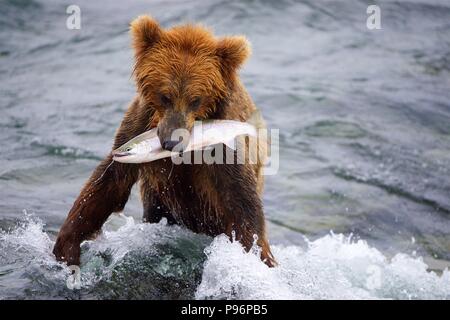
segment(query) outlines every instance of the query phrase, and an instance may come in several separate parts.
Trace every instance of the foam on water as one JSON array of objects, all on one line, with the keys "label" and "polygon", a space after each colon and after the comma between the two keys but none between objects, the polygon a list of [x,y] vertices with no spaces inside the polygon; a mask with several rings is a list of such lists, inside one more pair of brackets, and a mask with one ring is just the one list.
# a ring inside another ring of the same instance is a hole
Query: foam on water
[{"label": "foam on water", "polygon": [[421,258],[415,258],[405,254],[397,254],[390,260],[376,249],[371,247],[363,240],[352,241],[351,237],[331,234],[308,243],[308,247],[304,249],[297,246],[272,246],[274,254],[279,263],[279,267],[270,269],[260,262],[258,257],[251,253],[246,253],[238,243],[232,243],[224,236],[217,237],[206,251],[208,258],[204,266],[202,281],[195,294],[197,299],[213,298],[236,299],[436,299],[450,299],[450,273],[446,269],[441,276],[427,270],[427,266]]},{"label": "foam on water", "polygon": [[[24,212],[24,219],[14,228],[8,231],[0,231],[0,299],[13,298],[35,298],[39,299],[41,293],[40,289],[44,287],[47,289],[59,283],[65,284],[66,279],[70,274],[70,270],[65,266],[55,260],[52,254],[52,250],[54,243],[47,234],[43,231],[44,225],[42,221],[34,216]],[[58,298],[59,290],[52,290],[55,295],[49,294],[46,297],[53,298]]]},{"label": "foam on water", "polygon": [[[313,241],[307,241],[307,247],[273,245],[273,251],[280,265],[275,268],[269,268],[259,260],[257,249],[247,253],[238,242],[232,242],[224,235],[218,236],[211,242],[210,238],[194,234],[178,226],[170,226],[164,221],[157,224],[136,223],[133,218],[120,215],[110,219],[97,239],[85,242],[82,247],[82,290],[70,291],[66,286],[66,280],[69,274],[68,268],[55,261],[51,251],[54,242],[43,230],[44,224],[35,217],[26,215],[23,223],[8,231],[0,231],[0,298],[37,298],[41,297],[60,298],[126,298],[193,297],[200,299],[450,299],[450,271],[444,270],[441,276],[427,270],[427,266],[421,258],[401,253],[389,258],[362,240],[353,241],[351,237],[333,233]],[[184,293],[180,296],[166,296],[175,289]],[[10,283],[17,283],[16,287],[9,287]]]}]

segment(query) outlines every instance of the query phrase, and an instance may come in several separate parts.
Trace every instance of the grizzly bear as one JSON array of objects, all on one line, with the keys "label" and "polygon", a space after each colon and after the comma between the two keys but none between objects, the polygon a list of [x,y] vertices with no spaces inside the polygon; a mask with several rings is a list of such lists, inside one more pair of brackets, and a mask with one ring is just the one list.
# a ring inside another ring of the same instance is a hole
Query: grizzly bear
[{"label": "grizzly bear", "polygon": [[[79,195],[59,232],[53,252],[57,259],[71,265],[80,265],[80,243],[97,233],[111,213],[122,211],[128,199],[133,185],[139,181],[144,213],[144,221],[154,223],[166,218],[168,222],[180,224],[195,232],[215,236],[223,233],[241,242],[248,251],[257,237],[257,243],[261,248],[261,258],[269,267],[276,264],[271,252],[267,238],[261,196],[263,187],[262,160],[253,165],[249,163],[221,164],[186,164],[174,165],[170,158],[139,164],[124,164],[112,161],[111,153],[97,167]],[[141,16],[132,22],[130,29],[135,58],[134,75],[138,93],[131,103],[116,134],[113,149],[117,148],[132,138],[157,126],[159,139],[164,149],[171,150],[176,143],[170,139],[172,131],[179,128],[190,130],[196,120],[219,119],[246,121],[257,109],[238,76],[238,70],[250,54],[250,46],[243,36],[214,37],[210,30],[202,26],[190,24],[164,29],[150,16]]]}]

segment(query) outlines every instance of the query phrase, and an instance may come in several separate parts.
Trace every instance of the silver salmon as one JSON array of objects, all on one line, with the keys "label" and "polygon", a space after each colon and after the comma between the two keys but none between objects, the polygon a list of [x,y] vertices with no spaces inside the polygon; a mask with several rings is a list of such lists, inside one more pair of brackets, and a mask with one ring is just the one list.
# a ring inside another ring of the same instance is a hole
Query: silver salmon
[{"label": "silver salmon", "polygon": [[[224,144],[235,150],[235,138],[239,136],[248,136],[257,137],[257,131],[255,126],[249,123],[230,120],[209,120],[195,124],[190,133],[190,137],[185,149],[178,148],[182,153],[187,152],[204,149],[220,143]],[[123,163],[140,163],[149,162],[179,154],[181,152],[168,151],[163,149],[157,134],[157,129],[154,128],[137,136],[112,152],[113,158],[115,161]],[[176,146],[173,150],[177,150]]]}]

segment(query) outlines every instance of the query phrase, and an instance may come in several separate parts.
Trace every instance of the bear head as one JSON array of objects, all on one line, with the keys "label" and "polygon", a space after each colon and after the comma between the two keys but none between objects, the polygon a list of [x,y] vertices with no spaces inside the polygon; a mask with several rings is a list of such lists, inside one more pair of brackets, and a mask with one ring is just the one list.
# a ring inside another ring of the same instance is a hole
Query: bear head
[{"label": "bear head", "polygon": [[219,38],[214,37],[211,31],[202,26],[190,24],[164,29],[152,18],[148,16],[140,16],[131,23],[131,34],[135,57],[134,74],[138,92],[145,108],[153,108],[152,118],[148,120],[150,127],[158,126],[158,135],[163,148],[170,150],[179,142],[171,139],[172,132],[177,129],[185,129],[190,131],[195,121],[212,118],[220,106],[224,107],[224,103],[231,93],[237,81],[237,71],[250,54],[250,45],[244,36],[230,36]]}]

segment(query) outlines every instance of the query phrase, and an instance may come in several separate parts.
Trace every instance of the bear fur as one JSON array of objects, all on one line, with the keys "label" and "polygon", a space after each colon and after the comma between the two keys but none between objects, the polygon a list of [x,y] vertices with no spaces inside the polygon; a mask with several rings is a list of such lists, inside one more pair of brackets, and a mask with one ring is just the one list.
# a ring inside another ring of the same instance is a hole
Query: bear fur
[{"label": "bear fur", "polygon": [[[112,156],[108,155],[95,170],[72,207],[58,235],[53,252],[58,260],[66,262],[70,265],[80,265],[80,243],[97,233],[111,213],[122,211],[127,201],[133,185],[139,182],[144,211],[144,221],[154,223],[165,217],[171,223],[181,224],[194,232],[214,236],[224,233],[240,241],[248,251],[254,243],[254,234],[258,236],[257,243],[261,248],[261,258],[269,267],[276,264],[271,252],[267,238],[261,196],[263,187],[262,160],[255,164],[188,164],[174,165],[170,158],[142,164],[124,164],[112,161]],[[117,148],[132,138],[154,127],[158,127],[158,135],[162,145],[169,139],[170,132],[178,128],[191,129],[195,120],[222,119],[245,121],[256,111],[256,107],[238,77],[238,70],[250,55],[250,46],[243,36],[233,36],[217,38],[205,27],[191,24],[164,29],[150,16],[141,16],[132,22],[130,29],[135,57],[134,73],[138,93],[130,105],[116,134],[113,149]]]}]

